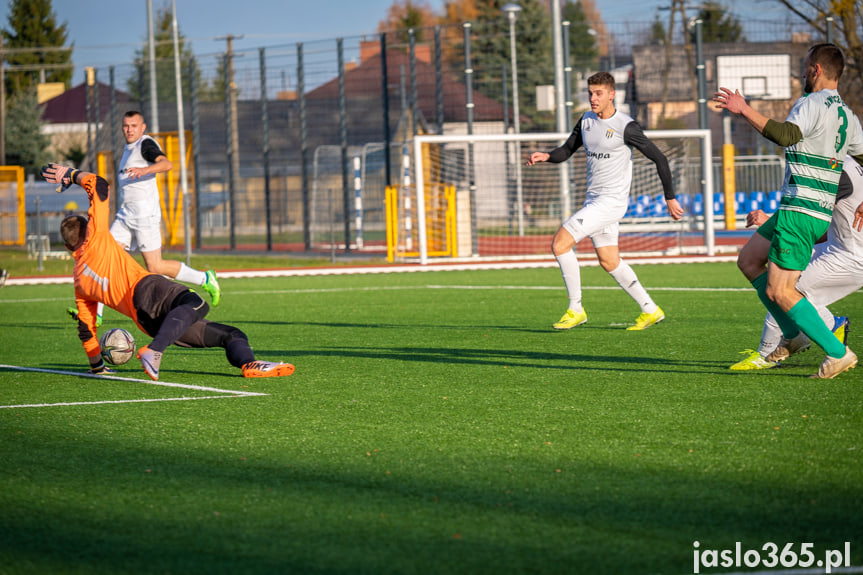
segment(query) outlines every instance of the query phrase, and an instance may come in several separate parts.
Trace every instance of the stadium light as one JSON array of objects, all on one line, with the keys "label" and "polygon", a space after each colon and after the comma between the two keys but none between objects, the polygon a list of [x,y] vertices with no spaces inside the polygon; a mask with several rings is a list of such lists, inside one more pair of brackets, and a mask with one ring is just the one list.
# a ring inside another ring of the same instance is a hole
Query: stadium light
[{"label": "stadium light", "polygon": [[[513,99],[514,130],[515,134],[520,134],[520,119],[518,89],[517,60],[515,38],[515,22],[522,9],[520,5],[513,3],[508,3],[501,8],[502,12],[507,16],[509,23],[511,68]],[[519,237],[524,235],[524,213],[521,165],[520,143],[516,142],[517,155],[515,163],[516,175],[516,192],[518,233]]]}]

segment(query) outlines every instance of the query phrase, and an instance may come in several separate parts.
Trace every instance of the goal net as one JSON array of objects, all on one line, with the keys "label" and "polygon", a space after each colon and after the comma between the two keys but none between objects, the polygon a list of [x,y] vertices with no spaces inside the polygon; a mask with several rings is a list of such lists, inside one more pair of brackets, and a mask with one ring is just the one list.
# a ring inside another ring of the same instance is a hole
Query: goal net
[{"label": "goal net", "polygon": [[[410,255],[417,254],[421,263],[427,263],[430,254],[428,236],[445,225],[434,220],[435,210],[426,210],[437,189],[454,188],[455,230],[447,230],[458,244],[452,251],[461,258],[518,259],[549,257],[552,236],[566,218],[582,206],[586,196],[586,164],[581,147],[568,162],[527,167],[523,163],[532,151],[547,151],[561,144],[570,135],[558,133],[528,133],[489,135],[434,135],[416,136],[413,141],[412,186],[403,188],[400,193],[410,198],[414,207],[403,216],[415,220],[416,244]],[[620,225],[620,248],[622,253],[634,255],[714,254],[713,226],[712,209],[713,190],[710,130],[658,130],[645,132],[669,159],[675,194],[687,213],[681,221],[673,221],[668,214],[655,165],[638,151],[633,150],[633,176],[628,210]],[[582,253],[592,253],[592,245],[587,238],[575,248]]]}]

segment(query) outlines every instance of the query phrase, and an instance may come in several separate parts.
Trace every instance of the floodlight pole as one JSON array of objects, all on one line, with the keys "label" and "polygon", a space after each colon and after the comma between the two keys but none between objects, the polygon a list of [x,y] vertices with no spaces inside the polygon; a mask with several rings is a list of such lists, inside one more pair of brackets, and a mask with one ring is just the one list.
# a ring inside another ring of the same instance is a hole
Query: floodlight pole
[{"label": "floodlight pole", "polygon": [[186,255],[186,264],[191,266],[191,238],[190,209],[188,197],[186,154],[183,100],[179,50],[178,29],[175,0],[172,0],[172,23],[174,58],[175,79],[177,98],[177,114],[180,164],[180,180],[184,221],[184,244]]},{"label": "floodlight pole", "polygon": [[149,121],[150,133],[158,133],[160,130],[158,112],[157,79],[155,55],[154,26],[153,21],[152,0],[147,0],[148,36],[148,51],[150,76],[149,80],[150,88],[151,110]]},{"label": "floodlight pole", "polygon": [[[513,125],[515,134],[520,134],[520,119],[518,86],[517,63],[515,36],[515,23],[518,13],[523,10],[518,4],[509,3],[500,8],[508,17],[509,24],[511,68],[513,97]],[[524,236],[524,216],[523,193],[521,163],[521,143],[516,141],[515,146],[517,151],[515,160],[516,182],[516,193],[518,236]]]},{"label": "floodlight pole", "polygon": [[[552,22],[554,57],[556,128],[559,133],[565,133],[568,128],[564,82],[565,76],[564,64],[563,27],[561,21],[561,8],[559,0],[551,0],[552,8]],[[561,205],[561,215],[564,220],[571,215],[569,180],[569,163],[561,162],[558,167],[559,173],[559,189]]]}]

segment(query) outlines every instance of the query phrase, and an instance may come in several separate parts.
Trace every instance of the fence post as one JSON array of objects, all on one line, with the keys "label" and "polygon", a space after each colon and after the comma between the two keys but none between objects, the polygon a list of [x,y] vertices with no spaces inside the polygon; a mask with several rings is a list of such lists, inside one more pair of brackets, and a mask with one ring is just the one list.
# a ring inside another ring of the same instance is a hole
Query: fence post
[{"label": "fence post", "polygon": [[440,27],[438,24],[434,29],[435,55],[435,63],[437,118],[437,128],[439,134],[443,134],[444,114],[443,89],[442,62],[442,53],[440,33]]},{"label": "fence post", "polygon": [[196,249],[201,249],[200,205],[200,193],[201,187],[199,175],[200,151],[200,126],[198,93],[197,70],[196,58],[192,57],[189,62],[190,93],[192,137],[193,177],[194,188],[195,228],[195,245]]},{"label": "fence post", "polygon": [[272,251],[271,209],[270,202],[271,191],[270,186],[270,171],[269,156],[270,152],[269,133],[269,121],[268,110],[266,77],[265,48],[259,48],[260,68],[261,94],[261,104],[263,140],[262,144],[263,150],[264,174],[265,198],[266,238],[267,251]]},{"label": "fence post", "polygon": [[224,70],[226,71],[225,86],[226,141],[227,169],[228,176],[227,181],[229,192],[229,246],[232,251],[236,248],[235,227],[235,183],[237,179],[235,172],[235,147],[233,125],[232,88],[232,79],[229,71],[231,67],[230,59],[231,53],[227,51],[223,59]]},{"label": "fence post", "polygon": [[307,116],[305,95],[304,70],[303,44],[298,42],[297,47],[298,70],[297,88],[299,101],[300,130],[301,169],[302,191],[302,207],[303,229],[304,247],[306,252],[311,251],[310,211],[309,190],[309,181],[307,163],[308,150],[307,125]]},{"label": "fence post", "polygon": [[350,254],[350,220],[348,216],[350,203],[350,193],[348,155],[347,150],[347,134],[344,55],[342,38],[337,38],[338,77],[339,128],[341,152],[342,186],[342,198],[344,221],[345,254]]}]

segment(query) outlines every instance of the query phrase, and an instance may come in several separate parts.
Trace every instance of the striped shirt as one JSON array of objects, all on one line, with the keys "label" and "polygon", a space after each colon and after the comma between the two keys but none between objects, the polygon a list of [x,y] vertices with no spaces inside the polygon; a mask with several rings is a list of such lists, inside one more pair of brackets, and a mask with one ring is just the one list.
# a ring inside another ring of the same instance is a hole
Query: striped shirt
[{"label": "striped shirt", "polygon": [[785,149],[786,167],[782,198],[779,209],[799,212],[826,221],[830,221],[845,156],[863,154],[863,131],[856,117],[843,101],[836,90],[826,89],[801,97],[794,105],[786,121],[798,126],[802,134],[801,140]]}]

